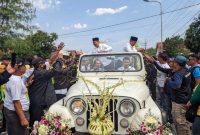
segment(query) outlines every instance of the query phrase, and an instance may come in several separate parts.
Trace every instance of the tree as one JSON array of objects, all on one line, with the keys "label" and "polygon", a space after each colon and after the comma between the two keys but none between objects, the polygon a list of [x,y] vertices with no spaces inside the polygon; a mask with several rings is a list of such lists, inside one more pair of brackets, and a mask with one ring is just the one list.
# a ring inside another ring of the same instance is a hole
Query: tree
[{"label": "tree", "polygon": [[179,54],[184,55],[188,55],[189,53],[189,52],[186,48],[184,44],[184,40],[179,36],[174,36],[170,38],[167,38],[164,43],[166,52],[170,57],[174,57]]},{"label": "tree", "polygon": [[155,56],[156,52],[156,49],[154,48],[150,48],[146,49],[147,54],[151,56]]},{"label": "tree", "polygon": [[24,58],[32,55],[33,53],[31,46],[31,42],[27,40],[19,38],[8,38],[10,39],[5,41],[5,46],[11,50],[11,52],[15,52],[17,55],[17,56],[22,58],[22,57]]},{"label": "tree", "polygon": [[35,17],[35,10],[33,7],[32,3],[27,0],[1,0],[0,5],[0,39],[1,41],[3,37],[17,36],[21,36],[25,35],[23,33],[31,30],[32,28],[32,26],[30,25],[31,20]]},{"label": "tree", "polygon": [[198,19],[197,17],[187,30],[186,33],[185,42],[186,46],[190,51],[196,53],[197,55],[200,51],[200,16],[199,14]]},{"label": "tree", "polygon": [[[37,31],[36,33],[32,35],[29,35],[25,38],[21,38],[13,37],[7,38],[4,42],[4,46],[5,44],[6,48],[4,48],[4,53],[3,51],[0,55],[0,57],[4,54],[10,55],[11,53],[12,52],[18,53],[17,54],[17,56],[22,58],[26,58],[32,56],[32,55],[36,55],[40,56],[44,58],[48,58],[50,56],[52,48],[53,48],[53,43],[58,37],[56,33],[51,33],[49,34],[45,32],[41,31]],[[0,50],[1,52],[1,48]]]},{"label": "tree", "polygon": [[31,42],[31,46],[30,46],[32,50],[32,53],[40,56],[46,58],[48,58],[50,54],[53,47],[53,43],[58,37],[56,33],[51,33],[49,34],[45,32],[38,30],[35,34],[31,35],[30,35],[25,39],[29,42]]}]

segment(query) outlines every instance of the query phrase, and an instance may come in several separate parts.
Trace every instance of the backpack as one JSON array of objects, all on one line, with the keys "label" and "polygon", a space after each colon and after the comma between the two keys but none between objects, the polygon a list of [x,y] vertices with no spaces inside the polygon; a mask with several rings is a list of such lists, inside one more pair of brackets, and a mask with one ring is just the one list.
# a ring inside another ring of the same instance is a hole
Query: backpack
[{"label": "backpack", "polygon": [[181,86],[182,87],[171,90],[170,91],[171,96],[172,100],[173,101],[179,104],[186,104],[190,98],[192,93],[191,92],[191,88],[190,84],[191,80],[191,74],[189,70],[185,68],[182,69],[174,73],[174,75],[172,76],[172,80],[174,80],[174,78],[173,77],[176,73],[178,76],[178,74],[182,77],[182,81]]},{"label": "backpack", "polygon": [[[194,104],[190,106],[186,111],[185,116],[186,120],[192,123],[194,122],[194,120],[197,115],[196,116],[197,112],[198,109],[199,105],[199,104]],[[198,86],[197,86],[193,89],[196,90]]]},{"label": "backpack", "polygon": [[186,69],[187,70],[183,70],[179,73],[182,74],[183,78],[180,90],[183,92],[181,92],[183,97],[185,97],[185,101],[188,101],[190,99],[192,94],[191,89],[191,75],[190,71]]}]

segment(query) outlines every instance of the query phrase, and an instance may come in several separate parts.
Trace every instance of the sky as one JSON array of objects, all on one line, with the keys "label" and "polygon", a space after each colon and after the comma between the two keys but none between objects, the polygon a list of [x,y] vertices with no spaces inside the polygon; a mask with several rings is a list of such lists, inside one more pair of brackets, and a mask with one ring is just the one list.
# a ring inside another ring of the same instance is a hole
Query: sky
[{"label": "sky", "polygon": [[[156,46],[156,43],[161,41],[161,34],[160,7],[158,3],[150,2],[145,2],[142,0],[33,0],[33,4],[36,9],[36,16],[32,23],[37,26],[41,30],[50,33],[54,32],[58,34],[58,39],[54,42],[58,45],[61,41],[65,43],[65,50],[82,50],[85,52],[90,52],[94,48],[92,42],[92,37],[99,37],[100,41],[105,43],[113,47],[113,51],[118,52],[123,50],[124,46],[129,42],[130,36],[135,36],[139,38],[138,42],[139,46],[144,48],[145,42],[148,48]],[[179,35],[184,36],[184,32],[189,26],[189,25],[193,20],[193,18],[197,17],[200,12],[200,5],[189,8],[175,12],[165,14],[166,12],[182,8],[183,7],[200,3],[200,0],[157,0],[161,2],[163,11],[163,41],[168,37]],[[142,20],[141,18],[150,17]],[[103,27],[107,26],[111,26],[113,27],[108,27],[104,28]],[[96,30],[88,31],[87,30],[95,29]],[[113,25],[117,24],[122,24],[114,26]],[[149,17],[154,15],[158,16]],[[101,28],[103,29],[96,29],[96,28]],[[87,31],[82,33],[81,31]],[[130,23],[123,23],[128,22]]]}]

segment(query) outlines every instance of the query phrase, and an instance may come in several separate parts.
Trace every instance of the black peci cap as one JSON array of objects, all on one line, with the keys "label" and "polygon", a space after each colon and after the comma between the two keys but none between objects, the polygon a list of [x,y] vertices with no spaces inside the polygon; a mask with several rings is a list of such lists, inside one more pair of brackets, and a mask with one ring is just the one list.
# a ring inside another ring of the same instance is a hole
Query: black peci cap
[{"label": "black peci cap", "polygon": [[130,40],[135,41],[139,40],[138,39],[137,37],[132,36],[131,35]]},{"label": "black peci cap", "polygon": [[96,37],[91,40],[93,41],[99,41],[99,39],[100,38]]}]

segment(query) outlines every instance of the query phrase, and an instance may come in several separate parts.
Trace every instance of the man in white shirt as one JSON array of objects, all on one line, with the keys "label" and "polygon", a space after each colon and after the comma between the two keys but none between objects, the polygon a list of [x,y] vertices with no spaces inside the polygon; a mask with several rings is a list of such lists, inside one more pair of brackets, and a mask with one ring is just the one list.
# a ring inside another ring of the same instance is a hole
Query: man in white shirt
[{"label": "man in white shirt", "polygon": [[96,37],[91,40],[93,40],[93,44],[95,47],[92,52],[93,53],[107,53],[112,51],[112,47],[102,43],[101,44],[98,37]]},{"label": "man in white shirt", "polygon": [[89,67],[91,66],[89,60],[88,59],[84,59],[83,61],[82,59],[81,67],[81,71],[90,71],[91,68]]},{"label": "man in white shirt", "polygon": [[118,69],[118,70],[127,71],[133,71],[136,69],[134,67],[130,66],[130,58],[128,57],[124,57],[123,60],[123,66],[119,68]]},{"label": "man in white shirt", "polygon": [[[165,99],[166,98],[164,90],[164,86],[167,75],[164,73],[158,70],[157,71],[157,86],[160,98],[160,103],[161,109],[162,107],[165,111],[167,106],[166,104]],[[161,53],[158,55],[158,59],[157,64],[161,67],[167,69],[169,69],[170,68],[167,62],[168,58],[168,57],[165,53]]]},{"label": "man in white shirt", "polygon": [[26,87],[22,79],[21,80],[21,75],[23,75],[25,73],[26,69],[25,65],[22,62],[22,60],[17,60],[15,68],[16,70],[10,78],[6,85],[5,90],[4,110],[4,114],[5,114],[7,130],[9,135],[27,135],[28,133],[28,131],[26,127],[28,127],[29,123],[29,106],[30,104],[28,96],[28,92]]},{"label": "man in white shirt", "polygon": [[125,52],[137,52],[137,50],[135,46],[137,42],[138,38],[133,36],[131,36],[130,39],[129,44],[127,44],[127,45],[124,49]]}]

